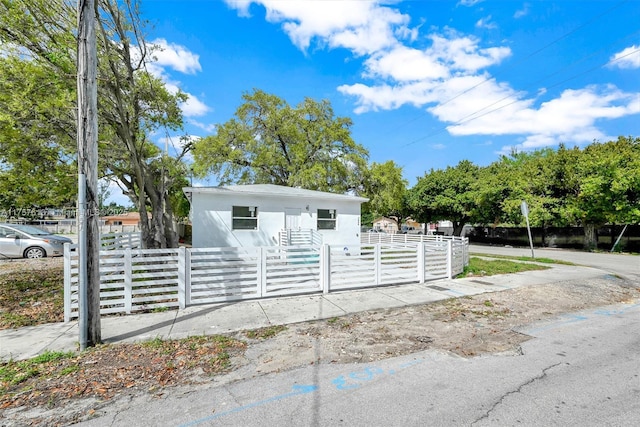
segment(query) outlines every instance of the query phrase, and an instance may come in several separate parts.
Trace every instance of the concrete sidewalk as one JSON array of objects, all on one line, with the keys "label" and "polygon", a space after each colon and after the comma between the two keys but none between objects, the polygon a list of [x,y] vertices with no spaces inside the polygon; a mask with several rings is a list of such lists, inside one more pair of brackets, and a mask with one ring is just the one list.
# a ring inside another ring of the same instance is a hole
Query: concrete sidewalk
[{"label": "concrete sidewalk", "polygon": [[[586,267],[555,265],[550,269],[513,274],[484,277],[434,281],[418,284],[409,284],[339,292],[205,305],[164,312],[113,317],[102,317],[101,322],[102,341],[109,343],[150,340],[159,337],[165,339],[176,339],[194,335],[207,335],[254,329],[273,325],[288,324],[312,320],[325,319],[370,310],[376,310],[423,304],[446,299],[518,288],[524,286],[552,283],[560,280],[591,279],[601,277],[608,274],[602,270]],[[35,356],[47,350],[58,351],[78,350],[79,324],[75,321],[0,331],[0,360],[20,360]]]}]

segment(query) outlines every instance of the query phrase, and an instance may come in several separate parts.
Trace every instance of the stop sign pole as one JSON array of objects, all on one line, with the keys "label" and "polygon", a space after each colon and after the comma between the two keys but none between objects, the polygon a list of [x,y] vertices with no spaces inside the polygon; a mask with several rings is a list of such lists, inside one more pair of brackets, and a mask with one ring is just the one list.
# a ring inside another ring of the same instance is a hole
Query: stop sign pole
[{"label": "stop sign pole", "polygon": [[525,216],[527,227],[528,234],[530,245],[532,257],[532,259],[535,259],[534,252],[533,242],[532,237],[529,220],[529,210],[526,201],[522,201],[521,204],[521,211],[524,216]]}]

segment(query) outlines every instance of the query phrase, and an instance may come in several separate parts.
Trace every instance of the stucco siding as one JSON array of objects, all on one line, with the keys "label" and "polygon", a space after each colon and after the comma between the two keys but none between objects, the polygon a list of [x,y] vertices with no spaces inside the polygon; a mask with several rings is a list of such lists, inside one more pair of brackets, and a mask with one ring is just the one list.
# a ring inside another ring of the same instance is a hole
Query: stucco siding
[{"label": "stucco siding", "polygon": [[[317,229],[317,209],[331,209],[336,211],[336,230],[318,230],[323,236],[323,243],[334,244],[357,245],[360,240],[360,202],[345,200],[327,200],[299,197],[289,197],[247,194],[220,194],[192,193],[192,214],[193,234],[192,241],[194,247],[226,247],[273,246],[278,245],[278,237],[280,230],[284,229],[286,224],[285,211],[297,217],[294,221],[303,229]],[[233,230],[232,206],[251,206],[257,208],[257,230]]]}]

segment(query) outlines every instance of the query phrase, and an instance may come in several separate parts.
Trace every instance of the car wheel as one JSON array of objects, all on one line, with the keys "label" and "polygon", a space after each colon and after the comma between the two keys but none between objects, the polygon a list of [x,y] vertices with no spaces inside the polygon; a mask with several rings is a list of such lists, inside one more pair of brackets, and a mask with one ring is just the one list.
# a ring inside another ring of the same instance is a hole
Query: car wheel
[{"label": "car wheel", "polygon": [[24,257],[27,258],[41,258],[46,257],[46,253],[45,253],[44,249],[43,249],[39,247],[31,247],[27,249],[26,249],[24,253]]}]

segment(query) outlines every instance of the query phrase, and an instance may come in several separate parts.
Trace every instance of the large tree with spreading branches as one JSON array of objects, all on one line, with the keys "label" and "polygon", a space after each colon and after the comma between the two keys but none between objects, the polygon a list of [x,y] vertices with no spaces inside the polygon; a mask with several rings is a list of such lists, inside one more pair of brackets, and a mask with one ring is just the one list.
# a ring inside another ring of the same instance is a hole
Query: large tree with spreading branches
[{"label": "large tree with spreading branches", "polygon": [[[187,171],[182,159],[191,147],[186,143],[176,156],[170,156],[151,141],[149,135],[159,130],[174,131],[182,128],[181,102],[186,100],[186,94],[170,92],[162,81],[147,70],[147,63],[154,61],[154,46],[147,44],[144,38],[145,23],[140,19],[137,0],[97,0],[95,12],[98,56],[99,175],[117,182],[136,206],[139,213],[144,247],[152,248],[174,247],[178,245],[177,229],[173,212],[172,195],[179,191]],[[14,70],[33,68],[34,72],[26,72],[24,79],[34,83],[15,93],[26,101],[43,100],[39,105],[38,112],[30,117],[21,117],[20,102],[13,102],[0,118],[0,132],[13,132],[14,148],[36,139],[44,151],[53,149],[58,159],[70,156],[68,161],[72,161],[76,142],[76,112],[75,108],[77,35],[76,26],[76,0],[0,0],[0,59],[6,67],[15,66]],[[51,97],[40,98],[37,93],[43,90],[43,85],[50,85],[58,93],[64,94],[63,104],[52,102]],[[38,126],[44,126],[37,135],[32,129]],[[5,163],[11,159],[0,158]]]}]

